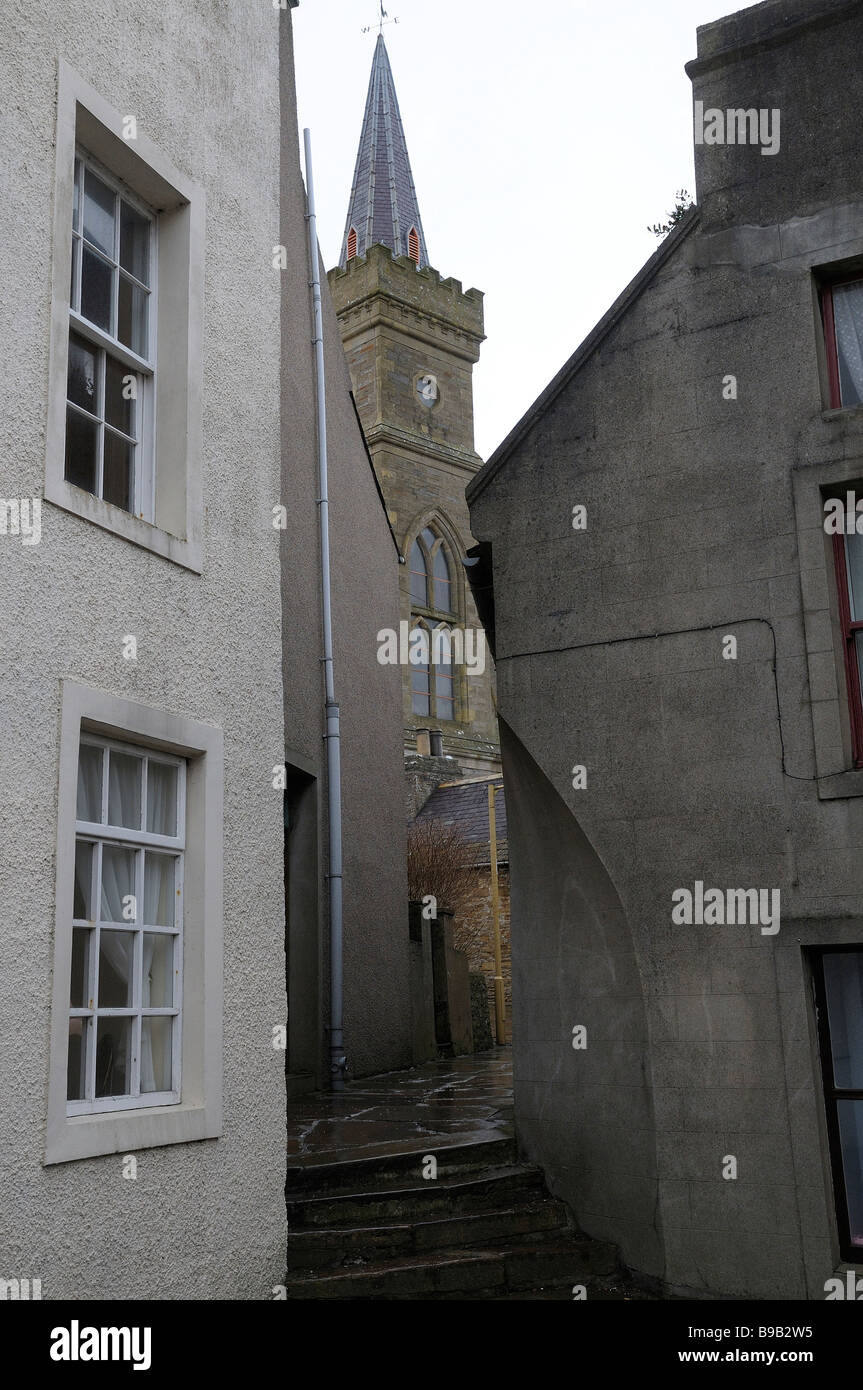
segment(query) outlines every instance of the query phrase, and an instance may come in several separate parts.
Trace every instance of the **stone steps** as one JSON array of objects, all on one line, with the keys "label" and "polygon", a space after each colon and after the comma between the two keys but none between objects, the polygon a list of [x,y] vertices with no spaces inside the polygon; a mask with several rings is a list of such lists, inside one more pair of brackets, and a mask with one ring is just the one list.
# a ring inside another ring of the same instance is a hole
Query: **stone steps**
[{"label": "stone steps", "polygon": [[419,1152],[359,1159],[354,1162],[300,1165],[289,1170],[287,1197],[289,1229],[286,1286],[289,1299],[446,1299],[571,1298],[573,1285],[584,1284],[590,1297],[627,1298],[615,1248],[573,1230],[566,1207],[547,1192],[540,1168],[515,1162],[511,1140],[499,1140],[437,1149],[438,1178],[422,1179],[423,1154]]},{"label": "stone steps", "polygon": [[414,1222],[325,1229],[294,1230],[289,1240],[288,1253],[288,1268],[297,1270],[347,1264],[358,1258],[404,1257],[427,1251],[484,1245],[498,1239],[526,1238],[544,1231],[566,1229],[567,1213],[563,1204],[550,1199],[521,1206]]},{"label": "stone steps", "polygon": [[451,1250],[431,1252],[424,1257],[369,1261],[353,1268],[321,1271],[288,1280],[287,1292],[288,1299],[420,1299],[468,1293],[491,1296],[551,1287],[565,1287],[615,1273],[616,1255],[612,1248],[572,1235],[566,1240],[536,1248]]},{"label": "stone steps", "polygon": [[[409,1186],[422,1180],[424,1152],[408,1151],[353,1159],[349,1161],[311,1162],[298,1158],[289,1158],[286,1194],[289,1200],[311,1194],[319,1196],[329,1192],[347,1192],[395,1186]],[[440,1176],[438,1182],[464,1174],[476,1174],[478,1169],[517,1164],[515,1141],[511,1138],[479,1141],[442,1146],[433,1139],[426,1152],[436,1155]]]},{"label": "stone steps", "polygon": [[496,1206],[511,1205],[514,1197],[525,1201],[544,1193],[544,1182],[541,1168],[524,1165],[512,1165],[483,1171],[482,1176],[457,1175],[402,1186],[396,1183],[380,1189],[330,1192],[320,1196],[289,1196],[287,1203],[288,1227],[327,1227],[429,1219],[435,1213],[487,1210]]}]

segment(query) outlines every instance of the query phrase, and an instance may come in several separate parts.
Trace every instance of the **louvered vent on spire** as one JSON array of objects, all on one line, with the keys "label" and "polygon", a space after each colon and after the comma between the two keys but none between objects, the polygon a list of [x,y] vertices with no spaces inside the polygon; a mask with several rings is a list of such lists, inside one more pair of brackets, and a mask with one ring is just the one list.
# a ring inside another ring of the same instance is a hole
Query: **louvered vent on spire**
[{"label": "louvered vent on spire", "polygon": [[364,256],[371,245],[380,243],[390,248],[397,256],[410,256],[420,268],[429,264],[428,256],[392,73],[383,37],[379,35],[376,45],[340,260],[342,267],[355,256]]}]

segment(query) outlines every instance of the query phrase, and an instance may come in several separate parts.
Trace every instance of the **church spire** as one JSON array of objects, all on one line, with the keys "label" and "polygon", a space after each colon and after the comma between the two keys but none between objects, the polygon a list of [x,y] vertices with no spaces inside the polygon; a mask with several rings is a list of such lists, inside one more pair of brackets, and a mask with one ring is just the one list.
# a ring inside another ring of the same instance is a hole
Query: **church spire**
[{"label": "church spire", "polygon": [[341,268],[355,256],[364,256],[371,245],[381,242],[399,256],[409,256],[420,267],[429,265],[428,256],[393,78],[382,32],[377,38],[340,260]]}]

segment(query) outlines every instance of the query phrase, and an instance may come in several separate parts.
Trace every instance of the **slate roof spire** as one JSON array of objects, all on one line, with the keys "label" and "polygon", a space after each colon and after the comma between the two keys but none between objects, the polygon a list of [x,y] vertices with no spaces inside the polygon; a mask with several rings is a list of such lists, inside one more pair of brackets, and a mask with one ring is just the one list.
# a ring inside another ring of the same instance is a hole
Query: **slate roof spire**
[{"label": "slate roof spire", "polygon": [[428,266],[429,261],[392,73],[383,35],[379,34],[376,44],[339,266],[344,268],[349,258],[365,255],[371,244],[382,243],[396,255],[411,256],[420,267]]}]

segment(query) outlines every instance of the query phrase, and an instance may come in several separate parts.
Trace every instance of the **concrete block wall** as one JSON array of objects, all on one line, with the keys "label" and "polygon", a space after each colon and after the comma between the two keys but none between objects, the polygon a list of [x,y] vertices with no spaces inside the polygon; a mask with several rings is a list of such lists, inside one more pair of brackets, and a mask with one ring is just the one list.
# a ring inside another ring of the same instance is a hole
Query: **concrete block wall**
[{"label": "concrete block wall", "polygon": [[[769,2],[700,35],[694,95],[718,107],[781,107],[782,152],[706,147],[697,150],[700,204],[468,489],[473,532],[493,547],[498,685],[510,833],[516,1105],[518,1135],[589,1233],[617,1241],[631,1266],[679,1288],[734,1297],[819,1298],[839,1259],[807,950],[863,940],[863,804],[858,774],[850,772],[841,701],[842,665],[829,605],[832,564],[823,533],[820,487],[863,476],[863,412],[827,410],[816,288],[819,268],[834,261],[863,265],[859,72],[848,59],[863,48],[863,9],[838,3],[796,7]],[[671,919],[673,893],[700,880],[707,886],[779,889],[782,927],[774,936],[756,926],[680,926]],[[587,530],[572,530],[572,506],[587,505]],[[572,1048],[572,1028],[587,1027],[587,1049]],[[723,1160],[737,1158],[738,1179],[723,1179]],[[572,785],[575,765],[587,767],[586,788]],[[728,636],[736,638],[736,660],[723,656]]]}]

